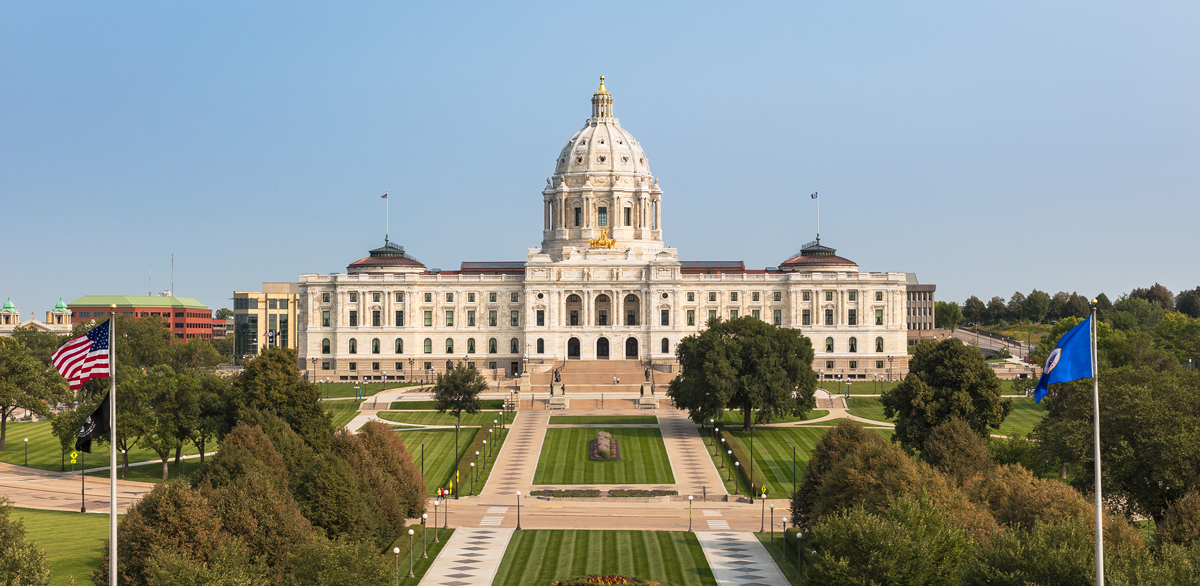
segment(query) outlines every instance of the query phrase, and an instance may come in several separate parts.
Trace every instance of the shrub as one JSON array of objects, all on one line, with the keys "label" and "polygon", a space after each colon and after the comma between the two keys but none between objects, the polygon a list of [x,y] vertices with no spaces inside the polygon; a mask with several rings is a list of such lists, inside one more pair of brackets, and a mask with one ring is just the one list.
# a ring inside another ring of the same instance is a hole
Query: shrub
[{"label": "shrub", "polygon": [[1200,492],[1193,490],[1170,504],[1167,508],[1160,523],[1156,526],[1155,539],[1160,545],[1167,544],[1189,544],[1200,541]]},{"label": "shrub", "polygon": [[[842,421],[821,439],[814,447],[800,487],[792,498],[791,508],[793,525],[807,527],[815,520],[812,513],[813,504],[816,500],[827,475],[840,461],[846,454],[862,444],[884,445],[888,442],[875,432],[868,430],[859,423],[851,421]],[[739,449],[736,443],[732,441],[732,436],[722,431],[727,443],[735,449]]]},{"label": "shrub", "polygon": [[215,490],[207,487],[200,491],[208,500],[221,522],[223,530],[238,538],[250,560],[261,562],[278,572],[284,571],[290,558],[313,537],[312,525],[301,513],[299,507],[285,486],[257,471],[252,471]]},{"label": "shrub", "polygon": [[397,434],[388,425],[373,421],[360,428],[358,434],[367,450],[380,468],[397,482],[395,497],[399,502],[408,518],[419,518],[426,510],[426,491],[425,482],[418,467]]},{"label": "shrub", "polygon": [[642,497],[640,498],[667,496],[675,496],[679,494],[677,490],[627,490],[617,489],[609,491],[609,497]]},{"label": "shrub", "polygon": [[1067,519],[1057,523],[1036,522],[1030,529],[1015,528],[999,533],[989,542],[981,544],[971,564],[964,570],[962,582],[963,586],[1046,584],[1061,586],[1085,586],[1095,583],[1094,546],[1090,531],[1085,524],[1073,519]]},{"label": "shrub", "polygon": [[638,586],[660,586],[658,582],[654,582],[636,577],[630,577],[618,575],[589,575],[591,576],[577,577],[553,582],[551,586],[584,586],[607,585]]},{"label": "shrub", "polygon": [[596,446],[596,450],[599,457],[605,459],[611,458],[612,448],[612,435],[603,431],[597,433]]},{"label": "shrub", "polygon": [[540,496],[560,498],[596,498],[600,496],[600,491],[595,489],[588,490],[534,490],[529,492],[530,496]]},{"label": "shrub", "polygon": [[44,552],[34,543],[27,541],[23,522],[19,519],[9,519],[12,510],[11,501],[0,495],[0,584],[18,584],[22,586],[48,586],[51,582],[51,572],[46,562]]},{"label": "shrub", "polygon": [[1086,520],[1092,513],[1092,509],[1082,495],[1070,487],[1056,481],[1037,478],[1026,468],[1014,464],[995,468],[986,474],[969,480],[963,488],[971,500],[988,508],[1000,524],[1014,526],[1029,530],[1038,522],[1055,522],[1067,519]]},{"label": "shrub", "polygon": [[956,417],[944,422],[933,428],[921,452],[921,459],[928,463],[936,469],[954,478],[960,486],[969,478],[985,472],[995,465],[987,444],[987,440],[974,431],[964,420]]},{"label": "shrub", "polygon": [[222,442],[218,453],[213,457],[208,459],[191,481],[194,488],[207,483],[214,487],[220,487],[230,483],[254,469],[279,482],[281,486],[288,486],[289,473],[282,457],[275,448],[267,434],[259,427],[239,422]]}]

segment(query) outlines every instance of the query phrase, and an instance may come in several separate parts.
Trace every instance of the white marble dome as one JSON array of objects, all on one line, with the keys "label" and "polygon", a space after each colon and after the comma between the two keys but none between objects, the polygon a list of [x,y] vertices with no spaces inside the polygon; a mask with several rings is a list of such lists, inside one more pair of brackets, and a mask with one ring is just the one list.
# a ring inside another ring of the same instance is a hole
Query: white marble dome
[{"label": "white marble dome", "polygon": [[592,98],[593,108],[592,117],[587,119],[583,128],[574,134],[561,151],[556,161],[555,176],[580,173],[631,174],[650,176],[648,160],[639,142],[627,131],[621,127],[618,119],[612,116],[612,97],[605,88],[601,77],[601,85]]}]

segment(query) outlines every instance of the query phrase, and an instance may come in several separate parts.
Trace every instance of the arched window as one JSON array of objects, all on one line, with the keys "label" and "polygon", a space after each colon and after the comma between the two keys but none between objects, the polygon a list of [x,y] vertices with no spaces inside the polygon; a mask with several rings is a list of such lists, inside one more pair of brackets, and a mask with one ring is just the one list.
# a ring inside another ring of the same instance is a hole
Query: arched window
[{"label": "arched window", "polygon": [[665,354],[670,352],[670,342],[668,338],[663,338],[661,341],[661,352]]},{"label": "arched window", "polygon": [[476,352],[475,340],[472,338],[467,339],[467,352],[472,354]]},{"label": "arched window", "polygon": [[432,353],[432,341],[429,337],[424,340],[424,353]]},{"label": "arched window", "polygon": [[857,352],[857,342],[856,338],[852,337],[849,340],[849,352]]},{"label": "arched window", "polygon": [[323,339],[321,345],[322,351],[321,349],[322,354],[330,354],[331,352],[330,343],[329,339]]},{"label": "arched window", "polygon": [[544,340],[540,338],[536,342],[536,353],[540,354],[544,353]]},{"label": "arched window", "polygon": [[494,354],[498,352],[497,345],[497,340],[493,338],[488,340],[488,353]]},{"label": "arched window", "polygon": [[825,343],[825,352],[834,352],[834,342],[832,337],[827,337]]},{"label": "arched window", "polygon": [[372,340],[372,354],[381,354],[381,349],[380,340],[376,338]]},{"label": "arched window", "polygon": [[601,303],[605,303],[609,301],[608,297],[604,294],[599,294],[596,299],[596,302]]},{"label": "arched window", "polygon": [[638,298],[634,295],[630,294],[626,296],[625,301],[628,302],[637,302]]},{"label": "arched window", "polygon": [[355,339],[349,339],[349,354],[357,354],[357,343]]},{"label": "arched window", "polygon": [[884,342],[882,337],[877,337],[875,341],[875,352],[880,353],[884,352]]},{"label": "arched window", "polygon": [[520,352],[519,347],[519,341],[515,338],[510,339],[510,353],[514,354],[518,354]]},{"label": "arched window", "polygon": [[394,342],[395,354],[403,354],[403,340],[398,338]]},{"label": "arched window", "polygon": [[446,353],[450,354],[454,354],[454,344],[453,339],[447,338],[445,341],[445,348]]},{"label": "arched window", "polygon": [[580,302],[580,298],[578,295],[572,294],[568,296],[567,301],[571,303],[576,303]]}]

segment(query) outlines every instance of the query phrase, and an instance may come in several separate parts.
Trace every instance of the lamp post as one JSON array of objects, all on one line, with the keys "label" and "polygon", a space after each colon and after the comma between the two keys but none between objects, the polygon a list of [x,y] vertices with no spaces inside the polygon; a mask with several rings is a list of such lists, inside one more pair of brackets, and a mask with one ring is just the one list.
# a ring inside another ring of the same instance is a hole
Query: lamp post
[{"label": "lamp post", "polygon": [[819,376],[821,384],[821,388],[824,389],[824,382],[823,369],[819,369]]},{"label": "lamp post", "polygon": [[444,498],[446,499],[443,506],[447,507],[443,515],[443,528],[448,529],[448,520],[450,508],[448,497],[449,497],[448,493],[444,493]]},{"label": "lamp post", "polygon": [[[120,478],[124,480],[125,468],[126,467],[122,467],[121,470],[121,474]],[[125,460],[125,456],[126,452],[123,448],[121,451],[122,457],[122,462],[126,461]]]},{"label": "lamp post", "polygon": [[435,515],[433,527],[434,527],[434,539],[435,543],[439,543],[438,532],[438,522],[437,518],[438,512],[438,507],[440,499],[440,494],[435,497],[434,502]]},{"label": "lamp post", "polygon": [[789,441],[785,442],[793,448],[793,495],[796,491],[796,446]]},{"label": "lamp post", "polygon": [[[723,438],[720,438],[721,444],[721,449],[724,450],[725,448],[725,438],[721,437]],[[725,468],[725,459],[722,459],[720,465],[721,468]]]},{"label": "lamp post", "polygon": [[[491,438],[494,431],[494,427],[489,429],[489,438]],[[488,452],[488,456],[491,457],[492,452],[492,448],[489,446]],[[484,440],[486,445],[487,440]],[[486,466],[486,460],[485,462],[485,468]],[[494,445],[494,441],[493,439],[493,443]]]},{"label": "lamp post", "polygon": [[426,530],[428,515],[423,512],[421,522],[423,529],[423,553],[421,557],[423,559],[428,559],[427,552],[427,541]]},{"label": "lamp post", "polygon": [[24,438],[24,466],[28,467],[28,438]]},{"label": "lamp post", "polygon": [[412,552],[414,529],[408,529],[408,535],[410,539],[409,558],[409,569],[407,577],[414,577],[415,575],[413,571],[413,559]]},{"label": "lamp post", "polygon": [[521,530],[520,519],[520,514],[521,504],[520,500],[521,492],[516,490],[517,502],[517,523],[516,530]]},{"label": "lamp post", "polygon": [[888,382],[892,382],[892,366],[893,356],[888,355]]},{"label": "lamp post", "polygon": [[[735,493],[733,494],[737,495],[739,487],[737,482],[734,482]],[[734,462],[734,467],[739,469],[739,473],[740,471],[740,464],[739,460]],[[732,475],[733,471],[731,468],[731,481],[732,479]]]},{"label": "lamp post", "polygon": [[490,454],[490,450],[486,448],[488,448],[488,440],[483,440],[484,444],[484,459],[482,465],[482,470],[486,470],[487,460]]},{"label": "lamp post", "polygon": [[470,496],[473,496],[474,492],[475,480],[475,462],[470,462],[471,470],[472,482],[471,487]]},{"label": "lamp post", "polygon": [[771,535],[770,544],[773,545],[775,544],[774,540],[773,513],[775,506],[774,504],[770,504],[771,514],[771,530],[770,528]]},{"label": "lamp post", "polygon": [[361,398],[360,389],[359,385],[355,384],[354,388],[356,395],[356,400],[357,400]]},{"label": "lamp post", "polygon": [[715,422],[713,418],[710,418],[710,445],[715,445]]},{"label": "lamp post", "polygon": [[688,499],[689,507],[688,518],[689,522],[688,531],[691,532],[692,530],[692,506],[693,496],[689,494]]},{"label": "lamp post", "polygon": [[399,575],[398,570],[400,549],[394,546],[393,551],[395,555],[395,582],[397,586],[398,586],[399,582]]},{"label": "lamp post", "polygon": [[409,373],[408,378],[411,383],[413,372],[414,358],[409,357],[408,361],[409,365]]},{"label": "lamp post", "polygon": [[763,505],[762,509],[762,513],[760,517],[760,533],[766,531],[765,524],[766,500],[767,493],[764,490],[761,495]]},{"label": "lamp post", "polygon": [[425,450],[424,449],[425,441],[422,441],[421,446],[421,468],[422,478],[424,475],[424,454]]},{"label": "lamp post", "polygon": [[754,468],[753,464],[754,454],[754,427],[752,422],[750,429],[750,452],[751,459],[749,463],[750,480],[750,487],[753,488],[754,484]]}]

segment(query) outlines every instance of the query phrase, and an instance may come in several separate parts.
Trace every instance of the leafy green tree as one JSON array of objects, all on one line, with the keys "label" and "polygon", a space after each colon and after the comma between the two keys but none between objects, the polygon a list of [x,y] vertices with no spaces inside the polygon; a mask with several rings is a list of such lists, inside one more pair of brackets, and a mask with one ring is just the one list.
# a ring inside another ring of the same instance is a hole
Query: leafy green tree
[{"label": "leafy green tree", "polygon": [[276,414],[316,450],[323,450],[328,445],[333,430],[331,417],[320,407],[320,392],[316,384],[300,379],[295,350],[276,347],[267,350],[247,364],[244,371],[234,379],[228,413],[230,418],[227,422],[230,428],[239,420],[253,421],[256,412]]},{"label": "leafy green tree", "polygon": [[988,321],[987,313],[988,313],[987,307],[981,299],[974,295],[966,300],[961,310],[962,316],[969,324],[982,324]]},{"label": "leafy green tree", "polygon": [[227,542],[223,547],[212,554],[205,563],[173,552],[162,551],[156,552],[146,565],[151,582],[157,586],[270,586],[274,584],[269,577],[268,570],[260,563],[253,563],[244,548],[235,542]]},{"label": "leafy green tree", "polygon": [[213,373],[206,373],[198,376],[197,402],[199,406],[198,419],[187,421],[183,430],[186,434],[186,439],[194,444],[198,450],[201,466],[205,461],[205,455],[210,441],[225,434],[229,430],[227,412],[229,410],[231,386],[230,381]]},{"label": "leafy green tree", "polygon": [[888,418],[897,418],[896,431],[893,440],[912,450],[921,450],[932,429],[943,422],[956,417],[964,420],[980,437],[986,437],[989,428],[997,429],[1012,409],[1012,399],[1002,399],[1000,381],[978,351],[965,345],[955,337],[939,342],[925,341],[918,345],[910,361],[910,372],[901,384],[883,394],[882,398],[885,414]]},{"label": "leafy green tree", "polygon": [[1094,546],[1089,527],[1073,519],[1059,523],[1051,524],[1040,523],[1028,530],[1012,530],[1002,532],[989,542],[980,543],[972,561],[964,570],[961,583],[968,586],[1023,586],[1031,584],[1053,584],[1057,586],[1090,586],[1095,580]]},{"label": "leafy green tree", "polygon": [[1010,298],[1006,306],[1007,312],[1007,320],[1014,322],[1019,322],[1025,317],[1026,300],[1025,295],[1017,290]]},{"label": "leafy green tree", "polygon": [[389,426],[380,422],[372,421],[360,428],[357,434],[372,458],[387,475],[398,483],[396,499],[405,512],[406,518],[417,518],[426,510],[426,493],[425,482],[418,467],[395,431]]},{"label": "leafy green tree", "polygon": [[1180,312],[1192,318],[1200,318],[1200,286],[1194,289],[1181,291],[1176,298],[1176,303],[1175,307],[1176,311]]},{"label": "leafy green tree", "polygon": [[958,305],[953,302],[947,302],[937,301],[935,304],[935,326],[939,328],[947,329],[952,332],[956,329],[958,324],[962,320],[963,315]]},{"label": "leafy green tree", "polygon": [[152,368],[133,383],[141,386],[135,391],[146,398],[146,402],[153,407],[147,410],[142,420],[145,444],[158,455],[162,463],[163,480],[168,479],[168,463],[173,451],[176,455],[189,435],[189,429],[199,417],[198,389],[200,385],[195,378],[186,374],[178,374],[170,366],[160,366]]},{"label": "leafy green tree", "polygon": [[817,552],[817,559],[810,565],[808,577],[811,584],[852,585],[905,586],[914,584],[931,585],[958,585],[961,571],[971,559],[973,547],[970,539],[962,529],[948,520],[928,498],[902,497],[895,500],[883,514],[874,514],[861,509],[854,509],[824,518],[813,527],[811,542]]},{"label": "leafy green tree", "polygon": [[962,419],[952,418],[933,428],[920,454],[922,460],[956,480],[960,486],[975,475],[984,473],[995,466],[985,438],[981,437]]},{"label": "leafy green tree", "polygon": [[378,555],[378,551],[367,544],[344,540],[333,540],[318,538],[308,543],[295,558],[295,574],[285,577],[281,583],[286,586],[305,586],[317,584],[324,586],[387,586],[392,583],[393,570],[386,557]]},{"label": "leafy green tree", "polygon": [[[239,423],[225,437],[218,452],[212,459],[208,460],[192,478],[192,484],[197,487],[206,485],[213,488],[219,488],[231,483],[236,479],[255,471],[273,480],[281,486],[286,487],[290,485],[290,470],[271,439],[262,428],[244,423]],[[303,443],[297,436],[297,442]]]},{"label": "leafy green tree", "polygon": [[1184,363],[1191,359],[1194,364],[1200,363],[1200,319],[1191,318],[1180,312],[1169,312],[1159,321],[1154,333],[1158,340],[1158,344],[1164,351],[1172,354],[1177,362]]},{"label": "leafy green tree", "polygon": [[1009,313],[1008,308],[1003,298],[996,296],[991,298],[987,305],[987,318],[984,322],[989,325],[997,325],[1007,320]]},{"label": "leafy green tree", "polygon": [[349,465],[365,491],[365,495],[382,514],[383,518],[390,524],[393,536],[398,536],[405,526],[407,509],[401,504],[402,487],[399,480],[385,471],[372,456],[364,444],[360,436],[352,433],[343,428],[334,434],[331,446],[333,453]]},{"label": "leafy green tree", "polygon": [[1097,310],[1099,313],[1101,319],[1108,319],[1106,315],[1107,313],[1113,311],[1113,305],[1107,296],[1107,295],[1102,292],[1095,297],[1097,304]]},{"label": "leafy green tree", "polygon": [[469,414],[478,413],[483,405],[478,395],[488,389],[488,382],[478,370],[459,363],[442,374],[438,374],[436,384],[433,389],[433,395],[436,410],[440,413],[451,413],[456,417],[455,428],[455,454],[459,454],[459,434],[461,426],[461,415],[464,411]]},{"label": "leafy green tree", "polygon": [[60,441],[61,455],[60,471],[65,471],[65,454],[72,450],[78,438],[78,434],[88,414],[96,408],[93,404],[75,409],[64,410],[53,417],[51,421],[52,434]]},{"label": "leafy green tree", "polygon": [[214,347],[210,341],[200,338],[191,338],[184,344],[173,344],[171,351],[171,363],[178,371],[194,370],[214,367],[223,362],[224,358]]},{"label": "leafy green tree", "polygon": [[1090,313],[1090,303],[1088,299],[1076,293],[1072,293],[1069,298],[1064,308],[1063,313],[1060,317],[1064,319],[1073,317],[1078,318],[1086,318]]},{"label": "leafy green tree", "polygon": [[11,518],[12,508],[11,501],[4,496],[0,496],[0,584],[16,586],[49,586],[51,582],[51,571],[45,559],[45,554],[35,543],[27,541],[23,520]]},{"label": "leafy green tree", "polygon": [[1193,544],[1200,544],[1200,491],[1193,490],[1169,504],[1164,513],[1162,522],[1156,526],[1154,538],[1159,545],[1170,544],[1186,545]]},{"label": "leafy green tree", "polygon": [[1115,329],[1129,331],[1148,331],[1154,329],[1167,312],[1161,306],[1139,297],[1127,296],[1117,300],[1107,318]]},{"label": "leafy green tree", "polygon": [[7,419],[19,408],[44,416],[50,413],[46,402],[56,402],[66,395],[67,387],[64,379],[32,355],[27,348],[20,340],[10,337],[0,337],[0,451],[5,449]]},{"label": "leafy green tree", "polygon": [[1051,298],[1047,293],[1034,289],[1024,301],[1023,308],[1023,315],[1025,319],[1032,323],[1042,323],[1050,312],[1051,304]]},{"label": "leafy green tree", "polygon": [[793,496],[791,504],[791,518],[793,526],[810,527],[815,518],[813,509],[827,475],[838,466],[843,458],[863,445],[886,445],[886,441],[880,435],[858,423],[850,420],[842,420],[816,443],[812,451],[801,485]]},{"label": "leafy green tree", "polygon": [[1159,283],[1155,283],[1151,288],[1136,288],[1130,292],[1129,298],[1142,299],[1157,306],[1165,311],[1172,311],[1175,307],[1175,297],[1171,291]]},{"label": "leafy green tree", "polygon": [[225,320],[233,317],[234,313],[232,309],[226,308],[220,308],[214,312],[214,319]]},{"label": "leafy green tree", "polygon": [[70,336],[57,334],[40,330],[32,326],[16,327],[11,334],[13,338],[21,341],[34,357],[48,367],[52,367],[52,356],[55,351],[69,340]]},{"label": "leafy green tree", "polygon": [[1070,298],[1070,294],[1061,291],[1051,296],[1047,316],[1050,320],[1057,320],[1065,317],[1066,308]]},{"label": "leafy green tree", "polygon": [[260,469],[253,469],[233,479],[230,483],[215,489],[201,489],[220,519],[224,530],[236,537],[251,559],[263,563],[276,575],[292,573],[294,558],[315,535],[312,525],[303,515],[286,486]]},{"label": "leafy green tree", "polygon": [[726,321],[711,319],[703,332],[682,339],[677,349],[682,372],[670,383],[667,393],[680,408],[687,409],[692,420],[698,422],[715,416],[725,409],[742,410],[744,431],[749,431],[755,410],[758,422],[766,422],[787,414],[799,415],[815,407],[816,375],[811,368],[814,358],[811,342],[797,330],[775,326],[752,317],[747,317]]}]

